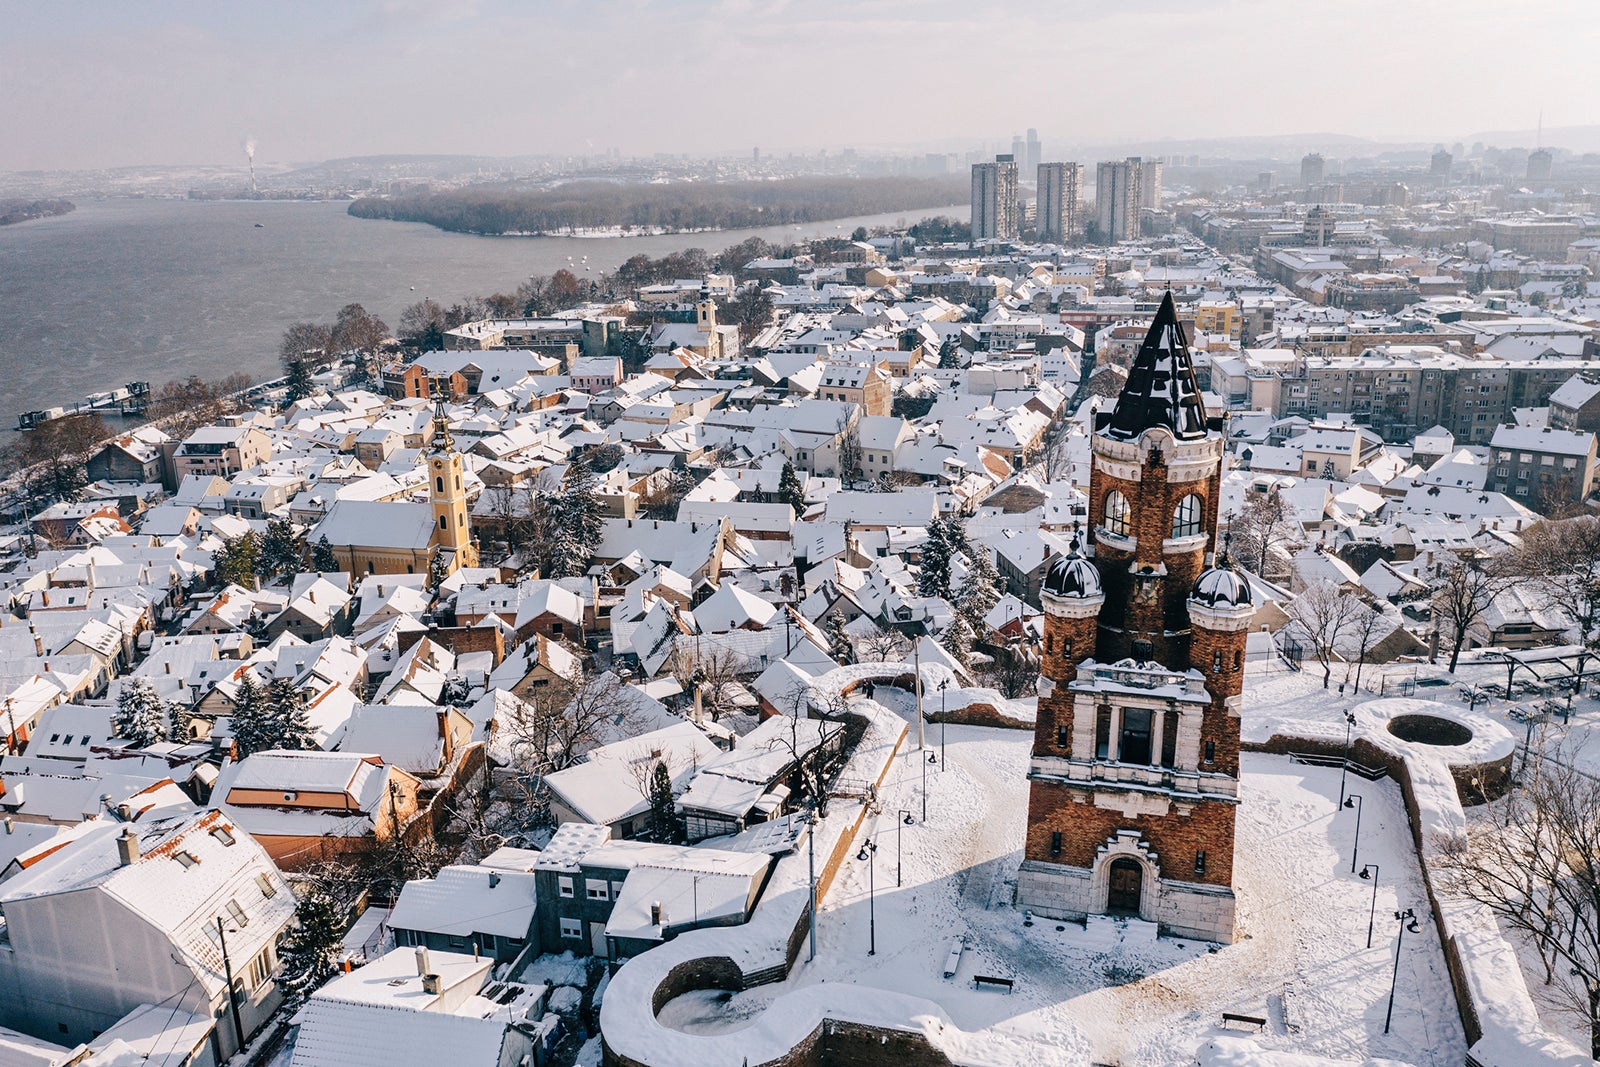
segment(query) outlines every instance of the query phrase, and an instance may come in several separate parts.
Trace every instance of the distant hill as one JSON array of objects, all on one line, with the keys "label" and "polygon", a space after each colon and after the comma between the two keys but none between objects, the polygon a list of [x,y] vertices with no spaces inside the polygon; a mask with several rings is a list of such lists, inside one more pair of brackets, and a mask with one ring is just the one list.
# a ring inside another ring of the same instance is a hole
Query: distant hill
[{"label": "distant hill", "polygon": [[862,215],[940,207],[965,202],[970,190],[967,177],[937,178],[800,178],[778,181],[714,183],[629,184],[595,181],[570,182],[553,189],[532,190],[504,185],[485,185],[434,192],[412,193],[389,198],[364,198],[351,203],[349,214],[364,218],[424,222],[449,231],[490,235],[545,234],[618,228],[678,232],[782,225]]}]

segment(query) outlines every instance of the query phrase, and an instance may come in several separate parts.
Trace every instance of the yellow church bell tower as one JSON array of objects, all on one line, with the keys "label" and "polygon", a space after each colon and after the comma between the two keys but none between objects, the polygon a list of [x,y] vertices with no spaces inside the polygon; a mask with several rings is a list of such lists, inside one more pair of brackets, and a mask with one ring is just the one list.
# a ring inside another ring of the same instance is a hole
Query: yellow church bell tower
[{"label": "yellow church bell tower", "polygon": [[432,547],[446,555],[446,573],[453,573],[462,567],[475,567],[478,561],[477,547],[472,535],[463,475],[464,469],[463,459],[453,446],[445,411],[446,388],[437,377],[431,384],[436,404],[433,432],[428,455],[429,491],[434,523]]}]

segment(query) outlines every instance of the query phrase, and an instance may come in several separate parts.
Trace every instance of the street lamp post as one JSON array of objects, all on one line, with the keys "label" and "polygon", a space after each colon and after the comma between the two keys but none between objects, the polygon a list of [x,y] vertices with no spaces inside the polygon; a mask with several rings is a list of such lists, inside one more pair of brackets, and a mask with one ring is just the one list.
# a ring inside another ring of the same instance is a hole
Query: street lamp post
[{"label": "street lamp post", "polygon": [[1373,884],[1372,900],[1369,912],[1369,928],[1366,948],[1371,949],[1375,918],[1375,911],[1378,882],[1379,866],[1375,864],[1363,865],[1359,876],[1364,879],[1370,879]]},{"label": "street lamp post", "polygon": [[1363,804],[1363,799],[1361,795],[1352,793],[1345,800],[1343,805],[1347,808],[1354,807],[1356,812],[1355,834],[1352,852],[1351,873],[1356,873],[1359,848],[1360,823]]},{"label": "street lamp post", "polygon": [[1385,1035],[1390,1032],[1397,979],[1404,933],[1408,931],[1415,933],[1420,930],[1413,909],[1408,908],[1402,912],[1395,912],[1395,918],[1399,923],[1395,953],[1395,959],[1391,982],[1391,992],[1389,997],[1384,1030]]},{"label": "street lamp post", "polygon": [[226,927],[222,917],[218,916],[216,920],[219,944],[223,958],[225,971],[225,978],[228,988],[228,997],[238,1048],[241,1052],[245,1047],[245,1036],[239,1010],[237,994],[235,989],[230,959],[226,943]]},{"label": "street lamp post", "polygon": [[1353,712],[1345,711],[1345,717],[1347,728],[1344,756],[1341,766],[1340,805],[1344,805],[1346,778],[1350,755],[1352,732],[1356,720]]},{"label": "street lamp post", "polygon": [[938,755],[929,751],[926,761],[922,765],[922,795],[921,799],[922,811],[922,820],[925,824],[927,818],[927,780],[926,773],[928,765],[938,763]]},{"label": "street lamp post", "polygon": [[868,840],[857,854],[857,860],[869,862],[869,956],[875,955],[875,858],[877,847],[875,842]]},{"label": "street lamp post", "polygon": [[946,751],[947,711],[946,702],[946,693],[949,683],[949,676],[941,679],[938,687],[940,691],[941,701],[941,723],[940,754],[940,771],[944,770]]},{"label": "street lamp post", "polygon": [[817,812],[815,799],[811,798],[807,832],[808,846],[809,926],[809,952],[808,961],[815,961],[817,946],[817,901],[815,863],[815,835],[817,828]]},{"label": "street lamp post", "polygon": [[914,818],[908,810],[902,810],[897,813],[902,817],[896,824],[897,832],[897,887],[903,886],[902,871],[902,829],[904,825],[914,825]]}]

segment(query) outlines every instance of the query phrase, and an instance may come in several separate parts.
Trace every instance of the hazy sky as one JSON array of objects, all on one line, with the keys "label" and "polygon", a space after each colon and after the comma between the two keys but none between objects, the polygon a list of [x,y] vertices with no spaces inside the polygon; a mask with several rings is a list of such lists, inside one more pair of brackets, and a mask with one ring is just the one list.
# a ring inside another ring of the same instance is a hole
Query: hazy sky
[{"label": "hazy sky", "polygon": [[1020,0],[1003,4],[972,0],[521,0],[274,0],[259,3],[0,0],[0,170],[152,163],[234,163],[251,135],[262,163],[401,152],[511,154],[597,150],[714,152],[826,147],[977,147],[1033,125],[1047,143],[1327,131],[1389,139],[1450,140],[1482,130],[1531,128],[1542,108],[1546,127],[1597,123],[1594,57],[1600,49],[1600,24],[1590,3],[1554,0],[1535,6],[1484,0],[1349,0],[1336,4],[1278,0]]}]

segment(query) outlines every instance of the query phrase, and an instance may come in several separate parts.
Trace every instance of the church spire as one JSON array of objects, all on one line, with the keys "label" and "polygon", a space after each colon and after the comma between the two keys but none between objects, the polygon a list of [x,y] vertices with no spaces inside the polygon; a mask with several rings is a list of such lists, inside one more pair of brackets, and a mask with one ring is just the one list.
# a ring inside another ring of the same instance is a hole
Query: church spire
[{"label": "church spire", "polygon": [[451,451],[453,443],[449,430],[445,404],[448,379],[440,376],[435,376],[430,379],[430,386],[435,402],[435,409],[431,447],[433,451],[442,453]]},{"label": "church spire", "polygon": [[1207,417],[1200,395],[1186,336],[1177,316],[1170,289],[1165,295],[1134,361],[1127,380],[1109,416],[1101,416],[1099,429],[1112,437],[1127,440],[1136,439],[1146,428],[1165,427],[1181,440],[1194,440],[1204,437],[1207,431]]}]

